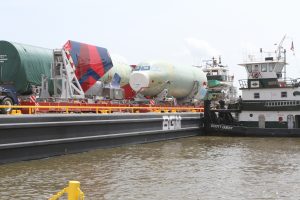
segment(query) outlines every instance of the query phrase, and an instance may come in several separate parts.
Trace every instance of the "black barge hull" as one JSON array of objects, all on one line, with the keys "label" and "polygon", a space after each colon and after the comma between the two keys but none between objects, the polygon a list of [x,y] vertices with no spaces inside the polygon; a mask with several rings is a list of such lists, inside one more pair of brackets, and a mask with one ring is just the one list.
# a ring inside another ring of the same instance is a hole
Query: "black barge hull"
[{"label": "black barge hull", "polygon": [[121,113],[117,114],[98,115],[94,114],[53,114],[25,116],[4,116],[0,118],[0,163],[5,163],[26,160],[37,159],[66,154],[82,152],[98,148],[105,148],[131,144],[145,143],[194,136],[203,134],[203,129],[200,128],[200,113],[161,114],[163,113],[132,114]]}]

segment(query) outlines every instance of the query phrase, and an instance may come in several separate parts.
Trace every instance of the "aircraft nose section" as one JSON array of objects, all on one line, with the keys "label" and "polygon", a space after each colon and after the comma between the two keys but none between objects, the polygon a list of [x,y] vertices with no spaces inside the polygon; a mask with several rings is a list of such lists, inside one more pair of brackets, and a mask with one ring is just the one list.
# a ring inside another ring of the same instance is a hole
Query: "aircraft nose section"
[{"label": "aircraft nose section", "polygon": [[150,87],[149,86],[149,75],[144,73],[139,72],[135,72],[130,75],[130,79],[129,82],[132,89],[137,92],[144,88]]}]

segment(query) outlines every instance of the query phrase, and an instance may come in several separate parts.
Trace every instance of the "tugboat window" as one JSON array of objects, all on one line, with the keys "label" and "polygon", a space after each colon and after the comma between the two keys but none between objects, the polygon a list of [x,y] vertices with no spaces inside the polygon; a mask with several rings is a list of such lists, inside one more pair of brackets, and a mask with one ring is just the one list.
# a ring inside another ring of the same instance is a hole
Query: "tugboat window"
[{"label": "tugboat window", "polygon": [[250,74],[252,71],[252,65],[246,65],[247,70]]},{"label": "tugboat window", "polygon": [[287,92],[281,92],[281,97],[287,97]]},{"label": "tugboat window", "polygon": [[273,72],[273,71],[275,67],[274,63],[270,63],[269,66],[269,72]]},{"label": "tugboat window", "polygon": [[254,98],[256,99],[260,98],[260,93],[254,93]]},{"label": "tugboat window", "polygon": [[267,64],[262,64],[261,67],[261,72],[267,72]]},{"label": "tugboat window", "polygon": [[212,70],[212,75],[218,75],[218,70]]}]

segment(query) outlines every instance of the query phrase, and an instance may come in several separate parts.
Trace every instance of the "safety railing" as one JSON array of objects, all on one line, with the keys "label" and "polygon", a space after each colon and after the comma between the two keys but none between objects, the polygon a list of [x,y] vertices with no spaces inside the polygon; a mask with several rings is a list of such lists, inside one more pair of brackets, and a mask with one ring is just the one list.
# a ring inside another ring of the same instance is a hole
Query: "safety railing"
[{"label": "safety railing", "polygon": [[[91,112],[99,114],[100,113],[126,112],[130,113],[149,112],[204,112],[204,108],[202,107],[196,107],[164,106],[49,106],[41,105],[37,106],[25,105],[0,105],[0,109],[22,110],[26,109],[27,114],[46,113],[72,113]],[[19,112],[15,112],[13,113],[17,113]]]},{"label": "safety railing", "polygon": [[68,200],[84,200],[84,193],[81,191],[80,186],[80,182],[76,181],[69,181],[69,183],[68,187],[65,188],[58,192],[47,200],[57,200],[65,194],[69,195],[68,196]]},{"label": "safety railing", "polygon": [[292,100],[288,100],[286,101],[269,101],[265,102],[265,106],[268,107],[275,107],[290,106],[296,106],[300,105],[300,101]]},{"label": "safety railing", "polygon": [[248,88],[248,80],[246,79],[237,80],[239,81],[240,88],[244,89],[242,88]]}]

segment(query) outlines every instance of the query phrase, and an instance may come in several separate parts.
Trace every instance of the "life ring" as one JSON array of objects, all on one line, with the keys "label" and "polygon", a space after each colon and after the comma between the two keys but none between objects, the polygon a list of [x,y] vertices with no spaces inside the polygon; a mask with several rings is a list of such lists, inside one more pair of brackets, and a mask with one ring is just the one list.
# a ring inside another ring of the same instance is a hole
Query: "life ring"
[{"label": "life ring", "polygon": [[286,87],[286,86],[285,82],[279,82],[279,86],[282,87]]},{"label": "life ring", "polygon": [[251,78],[259,78],[260,76],[260,72],[252,72],[251,76],[253,77]]}]

